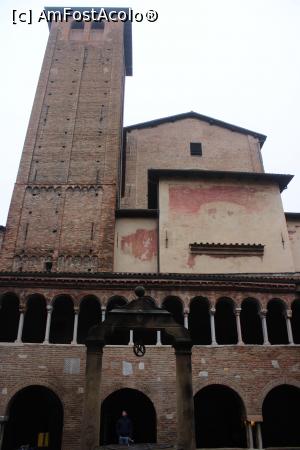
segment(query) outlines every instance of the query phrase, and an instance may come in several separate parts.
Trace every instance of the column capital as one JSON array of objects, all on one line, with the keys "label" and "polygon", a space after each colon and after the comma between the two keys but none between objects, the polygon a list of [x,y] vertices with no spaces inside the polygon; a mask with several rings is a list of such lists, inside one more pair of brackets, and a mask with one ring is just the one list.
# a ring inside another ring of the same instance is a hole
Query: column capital
[{"label": "column capital", "polygon": [[52,304],[48,304],[46,307],[47,311],[50,312],[54,309],[53,308]]},{"label": "column capital", "polygon": [[216,309],[213,305],[209,310],[210,314],[214,315],[216,313]]},{"label": "column capital", "polygon": [[185,315],[189,315],[190,311],[189,307],[185,307],[183,313]]},{"label": "column capital", "polygon": [[260,316],[265,318],[267,314],[268,310],[267,312],[267,309],[261,309],[259,312]]},{"label": "column capital", "polygon": [[2,423],[6,423],[9,419],[9,416],[0,416],[0,421],[1,425]]},{"label": "column capital", "polygon": [[80,307],[78,306],[74,306],[74,314],[77,315],[79,314]]},{"label": "column capital", "polygon": [[19,312],[20,314],[24,313],[23,314],[25,313],[27,308],[25,307],[28,305],[24,304],[20,304],[19,307]]},{"label": "column capital", "polygon": [[286,318],[291,319],[292,317],[292,310],[291,309],[287,309],[285,312],[285,314]]},{"label": "column capital", "polygon": [[234,311],[235,315],[238,316],[240,315],[242,308],[240,307],[236,307]]}]

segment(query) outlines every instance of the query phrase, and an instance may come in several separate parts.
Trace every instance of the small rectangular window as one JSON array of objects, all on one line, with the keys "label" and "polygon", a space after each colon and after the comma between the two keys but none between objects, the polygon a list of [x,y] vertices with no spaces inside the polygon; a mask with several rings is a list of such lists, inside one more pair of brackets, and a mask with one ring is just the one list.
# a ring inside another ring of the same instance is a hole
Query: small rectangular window
[{"label": "small rectangular window", "polygon": [[202,156],[202,144],[200,143],[190,143],[190,152],[191,156]]},{"label": "small rectangular window", "polygon": [[71,24],[71,29],[84,29],[84,21],[78,21],[74,20]]},{"label": "small rectangular window", "polygon": [[99,20],[99,21],[96,20],[92,22],[91,27],[92,30],[103,30],[104,28],[104,21]]}]

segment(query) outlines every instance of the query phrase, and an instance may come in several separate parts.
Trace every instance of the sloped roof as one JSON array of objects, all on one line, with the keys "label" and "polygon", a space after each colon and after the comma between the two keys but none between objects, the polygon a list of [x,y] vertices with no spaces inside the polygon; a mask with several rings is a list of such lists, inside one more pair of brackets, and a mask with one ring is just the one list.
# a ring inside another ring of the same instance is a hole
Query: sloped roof
[{"label": "sloped roof", "polygon": [[123,129],[126,131],[130,131],[134,129],[140,129],[154,127],[165,123],[169,123],[191,118],[198,119],[198,120],[207,122],[211,125],[217,126],[239,133],[252,136],[258,139],[261,145],[262,146],[266,139],[266,136],[260,133],[255,132],[232,124],[200,114],[193,111],[157,119],[149,121],[128,126]]}]

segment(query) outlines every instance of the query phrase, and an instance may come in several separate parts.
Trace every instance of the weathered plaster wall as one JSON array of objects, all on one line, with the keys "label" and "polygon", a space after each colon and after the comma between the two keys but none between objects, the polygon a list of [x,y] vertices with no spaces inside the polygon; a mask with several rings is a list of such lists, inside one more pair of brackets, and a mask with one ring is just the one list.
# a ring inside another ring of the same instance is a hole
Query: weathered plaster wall
[{"label": "weathered plaster wall", "polygon": [[[122,201],[123,207],[134,208],[147,208],[147,172],[149,168],[164,169],[197,169],[260,172],[264,172],[258,142],[254,137],[241,134],[195,119],[190,118],[170,123],[166,123],[150,128],[132,130],[126,134],[126,167],[125,196]],[[202,142],[203,156],[190,156],[190,142]]]},{"label": "weathered plaster wall", "polygon": [[294,261],[295,271],[300,271],[300,218],[298,219],[294,219],[288,218],[287,221],[287,225],[289,237]]},{"label": "weathered plaster wall", "polygon": [[114,271],[119,272],[157,272],[157,256],[158,252],[157,247],[158,240],[157,229],[157,220],[149,218],[118,218],[116,222],[115,249],[114,262]]},{"label": "weathered plaster wall", "polygon": [[[160,230],[160,272],[224,273],[255,272],[288,272],[294,270],[294,266],[280,194],[277,185],[264,182],[234,181],[229,179],[221,180],[198,180],[190,181],[167,179],[160,181],[159,188]],[[190,253],[189,244],[195,242],[199,243],[248,244],[265,244],[264,256],[225,256],[195,255]]]}]

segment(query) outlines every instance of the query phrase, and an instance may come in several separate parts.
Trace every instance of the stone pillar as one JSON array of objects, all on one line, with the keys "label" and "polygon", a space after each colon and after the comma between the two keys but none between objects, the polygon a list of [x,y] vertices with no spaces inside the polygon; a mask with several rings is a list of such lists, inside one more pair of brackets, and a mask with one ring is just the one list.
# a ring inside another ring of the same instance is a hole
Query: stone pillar
[{"label": "stone pillar", "polygon": [[25,308],[24,306],[20,306],[19,310],[20,314],[19,317],[19,322],[18,327],[17,338],[15,341],[15,343],[21,343],[22,341],[22,337],[24,322],[25,312]]},{"label": "stone pillar", "polygon": [[254,449],[254,443],[253,438],[252,425],[250,421],[246,421],[246,426],[247,444],[247,448],[250,449]]},{"label": "stone pillar", "polygon": [[237,331],[238,341],[238,345],[242,345],[244,344],[242,338],[241,324],[240,319],[241,308],[235,308],[236,323]]},{"label": "stone pillar", "polygon": [[256,445],[258,449],[263,449],[262,433],[261,430],[261,424],[260,422],[256,422]]},{"label": "stone pillar", "polygon": [[5,425],[6,424],[8,420],[8,416],[0,416],[0,450],[2,449],[3,440]]},{"label": "stone pillar", "polygon": [[211,307],[209,313],[210,311],[210,321],[211,337],[212,345],[217,345],[215,329],[215,319],[214,317],[216,310],[214,307]]},{"label": "stone pillar", "polygon": [[134,344],[134,338],[133,331],[131,328],[130,333],[129,341],[128,345],[133,346]]},{"label": "stone pillar", "polygon": [[157,346],[161,346],[162,345],[161,338],[161,330],[157,330],[157,340],[156,344]]},{"label": "stone pillar", "polygon": [[177,441],[176,450],[195,450],[195,434],[194,411],[194,405],[192,383],[191,349],[191,347],[182,345],[175,344],[176,366],[176,385],[177,407]]},{"label": "stone pillar", "polygon": [[74,317],[73,334],[73,338],[71,344],[76,345],[77,343],[78,325],[79,312],[79,308],[77,307],[75,307],[74,310]]},{"label": "stone pillar", "polygon": [[261,310],[260,313],[261,320],[262,324],[262,328],[263,334],[264,345],[270,345],[270,343],[268,339],[268,334],[266,318],[267,310]]},{"label": "stone pillar", "polygon": [[49,343],[50,330],[51,324],[51,320],[52,312],[53,308],[52,305],[47,305],[47,317],[46,326],[44,342],[42,343],[47,344]]},{"label": "stone pillar", "polygon": [[289,344],[293,345],[294,344],[293,335],[291,324],[292,310],[286,310],[285,318],[286,320],[287,331]]},{"label": "stone pillar", "polygon": [[106,317],[106,307],[102,306],[104,307],[101,307],[101,321],[104,322]]},{"label": "stone pillar", "polygon": [[187,330],[189,327],[189,310],[186,309],[184,312],[184,326]]},{"label": "stone pillar", "polygon": [[101,382],[102,366],[103,346],[96,343],[90,342],[87,344],[86,365],[86,375],[85,394],[85,398],[82,422],[81,441],[81,450],[95,450],[99,445],[101,409],[101,399],[100,392]]}]

